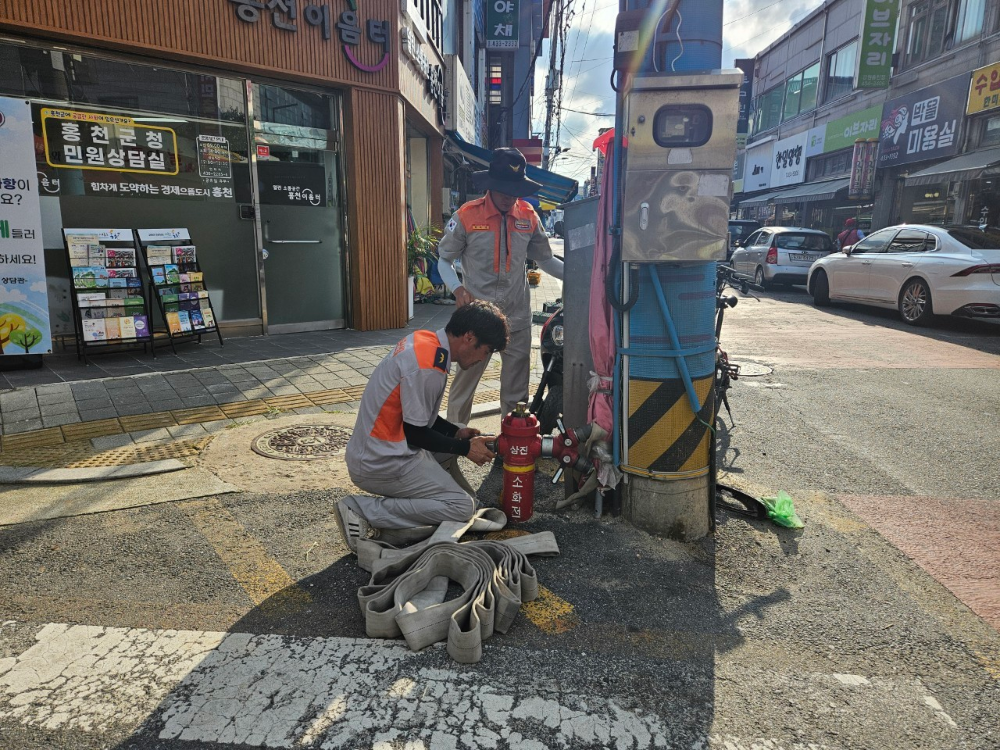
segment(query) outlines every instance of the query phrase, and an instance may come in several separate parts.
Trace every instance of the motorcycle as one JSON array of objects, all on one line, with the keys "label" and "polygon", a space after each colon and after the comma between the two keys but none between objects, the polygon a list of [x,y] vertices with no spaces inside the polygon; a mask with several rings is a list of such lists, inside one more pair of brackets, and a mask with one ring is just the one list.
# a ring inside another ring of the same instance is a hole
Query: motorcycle
[{"label": "motorcycle", "polygon": [[542,327],[540,338],[540,347],[543,372],[529,409],[539,420],[541,434],[546,435],[551,433],[562,413],[563,407],[563,346],[564,340],[563,307],[560,300],[553,304],[546,304],[543,309],[550,314]]}]

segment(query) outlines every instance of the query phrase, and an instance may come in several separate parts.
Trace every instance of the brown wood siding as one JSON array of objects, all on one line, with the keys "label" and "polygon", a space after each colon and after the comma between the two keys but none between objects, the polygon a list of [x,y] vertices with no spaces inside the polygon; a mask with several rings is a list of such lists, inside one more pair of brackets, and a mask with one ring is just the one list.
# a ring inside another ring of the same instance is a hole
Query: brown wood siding
[{"label": "brown wood siding", "polygon": [[345,96],[345,151],[349,184],[348,211],[351,272],[351,328],[369,330],[403,327],[407,321],[405,244],[404,161],[404,106],[397,95],[352,88]]},{"label": "brown wood siding", "polygon": [[263,10],[257,23],[245,23],[236,16],[237,5],[226,0],[0,0],[0,28],[40,38],[56,39],[195,63],[206,63],[244,73],[322,83],[363,86],[398,91],[399,40],[398,24],[399,6],[394,0],[366,0],[360,7],[361,43],[353,49],[363,64],[373,65],[382,58],[382,50],[366,38],[365,29],[367,19],[390,21],[390,48],[388,64],[378,73],[365,73],[355,68],[345,56],[336,25],[340,12],[347,9],[346,4],[331,5],[331,39],[324,41],[320,28],[306,23],[303,3],[298,4],[297,32],[284,31],[273,26],[269,11]]}]

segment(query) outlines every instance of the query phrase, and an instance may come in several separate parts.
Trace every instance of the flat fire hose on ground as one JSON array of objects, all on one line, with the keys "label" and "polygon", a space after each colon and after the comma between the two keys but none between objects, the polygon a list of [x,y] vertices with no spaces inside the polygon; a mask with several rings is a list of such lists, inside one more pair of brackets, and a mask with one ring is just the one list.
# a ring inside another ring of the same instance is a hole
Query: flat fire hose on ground
[{"label": "flat fire hose on ground", "polygon": [[[373,574],[369,584],[358,589],[358,597],[368,637],[391,638],[403,637],[411,650],[417,651],[439,641],[447,641],[447,652],[459,663],[477,663],[482,658],[482,642],[496,632],[506,632],[513,622],[521,604],[535,599],[538,594],[537,576],[526,555],[555,555],[560,550],[551,531],[498,541],[485,540],[462,543],[457,542],[467,531],[497,531],[506,524],[506,517],[499,509],[489,508],[480,511],[467,523],[444,523],[425,541],[402,550],[371,539],[358,540],[358,564]],[[449,580],[463,587],[463,594],[445,602]]]}]

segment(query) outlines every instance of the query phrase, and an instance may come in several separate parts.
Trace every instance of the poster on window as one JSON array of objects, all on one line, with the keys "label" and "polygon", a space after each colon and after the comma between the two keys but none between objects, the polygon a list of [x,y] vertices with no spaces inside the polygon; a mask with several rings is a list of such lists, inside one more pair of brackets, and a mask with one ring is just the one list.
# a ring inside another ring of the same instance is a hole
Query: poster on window
[{"label": "poster on window", "polygon": [[260,200],[261,204],[312,207],[326,207],[325,185],[326,181],[326,168],[321,164],[294,162],[281,162],[259,161],[258,166],[258,174],[260,189]]},{"label": "poster on window", "polygon": [[212,125],[181,119],[45,107],[36,104],[32,108],[38,156],[37,164],[44,194],[233,202],[236,198],[236,184],[249,186],[249,168],[245,153],[245,131],[239,127],[221,123]]},{"label": "poster on window", "polygon": [[959,149],[957,130],[964,116],[970,73],[965,73],[940,83],[887,102],[883,105],[879,138],[878,167],[883,168],[954,155]]},{"label": "poster on window", "polygon": [[52,348],[37,172],[35,167],[33,130],[30,103],[19,99],[0,97],[0,351],[3,355],[51,353]]},{"label": "poster on window", "polygon": [[861,30],[861,46],[858,64],[857,89],[888,89],[892,65],[892,54],[894,49],[896,24],[899,12],[899,0],[866,0]]}]

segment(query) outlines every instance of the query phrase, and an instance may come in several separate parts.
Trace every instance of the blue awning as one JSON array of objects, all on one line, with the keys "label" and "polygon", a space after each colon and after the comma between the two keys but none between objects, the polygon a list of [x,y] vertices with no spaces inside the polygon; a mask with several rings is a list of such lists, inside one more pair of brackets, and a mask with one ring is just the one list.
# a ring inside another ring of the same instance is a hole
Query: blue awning
[{"label": "blue awning", "polygon": [[[541,189],[535,194],[539,198],[550,203],[557,204],[569,202],[577,195],[579,186],[577,181],[552,172],[528,164],[526,170],[526,177],[542,185]],[[466,142],[457,133],[449,131],[448,136],[457,148],[470,160],[487,168],[492,158],[492,151]]]}]

